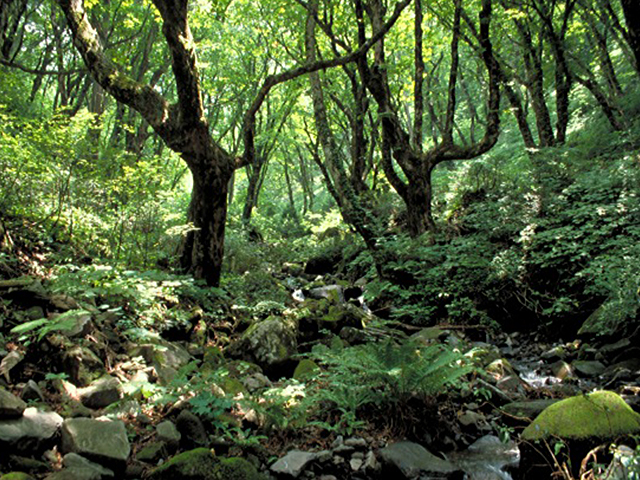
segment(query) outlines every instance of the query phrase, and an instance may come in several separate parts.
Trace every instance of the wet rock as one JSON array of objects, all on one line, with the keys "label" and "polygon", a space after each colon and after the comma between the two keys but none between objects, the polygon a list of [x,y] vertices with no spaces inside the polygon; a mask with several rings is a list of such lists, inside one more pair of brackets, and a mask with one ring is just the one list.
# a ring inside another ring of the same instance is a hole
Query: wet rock
[{"label": "wet rock", "polygon": [[11,419],[20,418],[27,407],[27,404],[22,400],[3,388],[0,388],[0,419]]},{"label": "wet rock", "polygon": [[605,371],[605,366],[601,362],[597,361],[591,361],[577,360],[572,363],[572,367],[581,375],[587,377],[595,377],[600,375]]},{"label": "wet rock", "polygon": [[565,439],[610,438],[627,434],[637,434],[640,430],[640,415],[632,410],[617,393],[606,391],[599,391],[591,394],[572,397],[558,402],[546,408],[522,433],[522,439],[531,440],[545,439],[553,436]]},{"label": "wet rock", "polygon": [[209,441],[206,431],[202,422],[198,417],[188,410],[182,410],[176,420],[177,429],[181,436],[181,443],[187,448],[200,447],[208,445]]},{"label": "wet rock", "polygon": [[95,381],[85,388],[78,389],[78,395],[83,405],[89,408],[96,409],[103,408],[116,402],[122,397],[122,386],[120,381],[116,377],[106,376]]},{"label": "wet rock", "polygon": [[47,477],[46,480],[101,480],[115,477],[114,472],[75,453],[68,453],[63,458],[64,469]]},{"label": "wet rock", "polygon": [[167,420],[160,423],[156,426],[156,435],[158,440],[166,443],[169,447],[173,448],[177,448],[179,444],[181,439],[181,435],[174,423]]},{"label": "wet rock", "polygon": [[19,452],[30,452],[43,450],[48,444],[52,442],[63,421],[62,417],[54,412],[41,412],[32,406],[24,410],[23,414],[20,418],[0,421],[0,450],[5,448]]},{"label": "wet rock", "polygon": [[504,473],[505,469],[518,467],[520,460],[520,452],[516,443],[512,441],[504,443],[497,437],[492,435],[486,435],[470,445],[466,451],[455,453],[450,456],[451,461],[455,463],[458,467],[466,473],[465,479],[474,480],[501,480],[509,477]]},{"label": "wet rock", "polygon": [[127,436],[125,425],[122,421],[106,421],[83,418],[65,420],[62,427],[62,451],[66,453],[76,453],[116,471],[124,471],[131,449]]},{"label": "wet rock", "polygon": [[572,367],[566,362],[562,360],[559,360],[550,365],[550,368],[554,376],[560,380],[563,380],[570,377],[574,376]]},{"label": "wet rock", "polygon": [[284,475],[293,478],[298,478],[307,466],[317,458],[315,453],[293,450],[288,452],[285,456],[276,461],[270,468],[271,472],[280,475]]},{"label": "wet rock", "polygon": [[380,450],[379,455],[384,463],[393,470],[399,471],[404,477],[409,479],[414,478],[423,473],[432,474],[450,474],[459,470],[454,464],[446,460],[440,458],[432,454],[422,446],[413,442],[401,441],[390,445]]},{"label": "wet rock", "polygon": [[629,338],[623,338],[616,342],[604,345],[602,345],[599,349],[600,352],[606,355],[616,355],[626,350],[631,346],[631,342]]}]

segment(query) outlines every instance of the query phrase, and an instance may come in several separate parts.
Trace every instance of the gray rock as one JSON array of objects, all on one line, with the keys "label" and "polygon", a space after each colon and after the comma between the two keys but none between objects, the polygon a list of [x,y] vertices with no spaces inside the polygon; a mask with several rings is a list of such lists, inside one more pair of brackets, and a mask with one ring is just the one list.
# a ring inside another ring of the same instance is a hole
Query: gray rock
[{"label": "gray rock", "polygon": [[62,452],[67,453],[76,453],[100,464],[118,471],[123,471],[131,450],[125,426],[122,421],[106,421],[83,418],[65,419],[62,428]]},{"label": "gray rock", "polygon": [[160,423],[156,426],[157,437],[159,441],[165,442],[169,447],[177,448],[181,439],[181,435],[174,423],[168,420]]},{"label": "gray rock", "polygon": [[166,443],[161,441],[157,442],[153,442],[147,445],[136,453],[136,460],[143,462],[150,463],[155,463],[166,455]]},{"label": "gray rock", "polygon": [[63,352],[63,362],[64,370],[69,376],[69,378],[74,385],[81,387],[89,385],[92,381],[106,373],[103,362],[93,351],[86,347],[78,345],[76,345]]},{"label": "gray rock", "polygon": [[344,443],[347,446],[353,447],[359,449],[366,449],[367,447],[367,443],[365,439],[358,437],[353,437],[345,440]]},{"label": "gray rock", "polygon": [[81,401],[84,406],[95,409],[103,408],[116,402],[122,397],[122,389],[121,382],[115,377],[105,376],[93,382],[87,388],[78,389],[78,394]]},{"label": "gray rock", "polygon": [[572,367],[566,362],[562,360],[559,360],[550,365],[550,368],[554,376],[560,380],[563,380],[570,377],[574,376]]},{"label": "gray rock", "polygon": [[101,480],[115,477],[114,472],[75,453],[67,453],[63,459],[63,465],[66,467],[61,471],[47,477],[46,480]]},{"label": "gray rock", "polygon": [[601,362],[597,361],[589,361],[577,360],[572,363],[573,368],[580,374],[587,377],[593,377],[601,375],[605,371],[605,366]]},{"label": "gray rock", "polygon": [[361,468],[364,463],[363,459],[357,458],[351,458],[350,462],[350,466],[353,471],[357,471]]},{"label": "gray rock", "polygon": [[263,367],[269,367],[281,364],[297,352],[297,340],[298,328],[297,323],[294,319],[274,316],[273,315],[264,320],[256,322],[247,329],[239,340],[230,346],[230,353],[256,363]]},{"label": "gray rock", "polygon": [[27,407],[27,404],[22,400],[3,388],[0,388],[0,419],[11,419],[20,418]]},{"label": "gray rock", "polygon": [[362,469],[367,472],[376,473],[381,470],[381,466],[377,459],[377,458],[373,451],[370,451],[366,453],[363,464]]},{"label": "gray rock", "polygon": [[420,445],[412,442],[402,441],[390,445],[380,450],[379,454],[383,462],[389,466],[400,471],[405,478],[413,478],[423,473],[448,474],[459,470],[453,463],[435,456]]},{"label": "gray rock", "polygon": [[297,450],[292,450],[273,464],[270,469],[274,474],[286,475],[293,478],[297,478],[304,470],[308,465],[316,459],[316,454]]},{"label": "gray rock", "polygon": [[0,450],[7,447],[18,452],[28,452],[39,451],[54,438],[63,421],[62,417],[54,412],[40,412],[35,407],[30,407],[25,409],[22,416],[18,419],[6,420],[0,421]]},{"label": "gray rock", "polygon": [[69,338],[79,337],[87,334],[92,330],[93,326],[91,320],[91,315],[88,311],[81,310],[67,313],[65,318],[67,323],[66,328],[59,330],[59,333]]},{"label": "gray rock", "polygon": [[536,400],[528,400],[510,403],[501,407],[501,410],[514,417],[525,418],[532,420],[546,408],[560,400],[558,399],[538,399]]},{"label": "gray rock", "polygon": [[450,456],[451,461],[455,463],[458,467],[466,473],[466,478],[470,480],[501,480],[506,478],[510,478],[503,470],[509,468],[518,468],[520,460],[520,452],[518,447],[515,442],[511,441],[504,443],[497,437],[492,435],[486,435],[470,445],[466,451],[453,453]]},{"label": "gray rock", "polygon": [[178,370],[193,359],[187,350],[176,344],[159,338],[154,340],[154,343],[140,345],[129,352],[131,357],[142,356],[148,364],[153,365],[156,371],[159,381],[163,385],[167,385],[176,377]]},{"label": "gray rock", "polygon": [[31,401],[29,400],[44,402],[44,395],[39,385],[35,381],[30,379],[24,387],[21,392],[21,398],[26,401]]},{"label": "gray rock", "polygon": [[322,286],[313,288],[308,291],[306,297],[314,299],[328,299],[336,303],[343,303],[345,302],[343,290],[343,287],[339,285],[329,285],[327,286]]}]

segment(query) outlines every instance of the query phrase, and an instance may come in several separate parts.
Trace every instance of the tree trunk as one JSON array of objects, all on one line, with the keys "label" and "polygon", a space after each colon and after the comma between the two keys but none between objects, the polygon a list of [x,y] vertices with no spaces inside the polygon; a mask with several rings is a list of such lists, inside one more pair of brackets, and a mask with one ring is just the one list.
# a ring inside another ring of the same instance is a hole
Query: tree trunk
[{"label": "tree trunk", "polygon": [[182,246],[180,262],[183,269],[192,273],[195,278],[204,279],[208,285],[217,286],[220,280],[224,249],[224,237],[227,212],[227,200],[229,176],[217,175],[215,166],[210,164],[198,169],[192,168],[193,180],[192,194],[188,212],[188,220],[196,227],[188,233]]},{"label": "tree trunk", "polygon": [[629,43],[635,58],[635,69],[640,75],[640,3],[636,0],[621,0],[626,23]]}]

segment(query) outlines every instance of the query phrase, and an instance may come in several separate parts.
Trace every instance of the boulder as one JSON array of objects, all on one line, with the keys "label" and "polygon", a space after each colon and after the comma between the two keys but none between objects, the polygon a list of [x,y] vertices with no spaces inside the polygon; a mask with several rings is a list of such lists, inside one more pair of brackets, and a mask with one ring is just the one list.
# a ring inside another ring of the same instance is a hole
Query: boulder
[{"label": "boulder", "polygon": [[116,402],[122,397],[122,387],[121,382],[117,378],[109,376],[105,376],[93,382],[87,388],[78,389],[77,393],[83,405],[89,408],[96,409],[103,408]]},{"label": "boulder", "polygon": [[188,448],[201,447],[208,445],[209,441],[205,428],[201,420],[189,410],[182,410],[176,419],[177,429],[181,437],[182,444]]},{"label": "boulder", "polygon": [[70,381],[75,385],[79,387],[84,387],[90,384],[94,380],[105,374],[106,372],[103,362],[90,348],[79,345],[74,345],[63,352],[62,359],[64,370],[69,376]]},{"label": "boulder", "polygon": [[33,407],[25,408],[22,416],[18,419],[4,420],[0,421],[0,450],[7,448],[14,451],[31,453],[34,451],[39,451],[43,449],[53,440],[63,421],[62,417],[54,412],[42,412]]},{"label": "boulder", "polygon": [[169,384],[176,376],[180,369],[193,359],[187,350],[176,343],[170,342],[160,338],[156,338],[153,343],[145,344],[136,347],[128,353],[131,357],[142,356],[148,364],[153,365],[157,373],[160,384],[165,385]]},{"label": "boulder", "polygon": [[[400,472],[404,478],[411,479],[417,477],[422,474],[432,474],[441,475],[446,478],[446,475],[451,474],[459,470],[454,464],[432,454],[422,446],[413,442],[401,441],[390,445],[380,450],[378,454],[385,465],[385,469],[394,472]],[[392,478],[390,475],[385,478]]]},{"label": "boulder", "polygon": [[197,448],[197,449],[186,451],[174,457],[152,471],[149,477],[150,480],[173,480],[177,479],[188,480],[203,480],[211,478],[210,476],[216,464],[216,459],[212,450],[205,448]]},{"label": "boulder", "polygon": [[585,395],[581,395],[565,399],[548,407],[523,431],[521,436],[525,440],[538,440],[548,438],[552,436],[567,439],[581,439],[594,438],[605,439],[627,434],[631,435],[640,433],[640,415],[632,410],[618,394],[608,391],[600,391]]},{"label": "boulder", "polygon": [[97,420],[84,418],[65,419],[62,428],[62,452],[67,453],[76,453],[102,465],[107,466],[116,471],[123,471],[130,453],[130,446],[127,436],[125,425],[122,421],[115,421]]},{"label": "boulder", "polygon": [[281,365],[297,352],[297,336],[298,332],[297,323],[294,319],[269,315],[267,319],[256,322],[248,328],[237,342],[229,347],[230,353],[235,356],[240,356],[249,361],[253,361],[264,368],[268,368]]},{"label": "boulder", "polygon": [[156,435],[158,440],[165,443],[169,446],[176,449],[179,445],[181,439],[181,435],[174,423],[167,420],[160,423],[156,426]]},{"label": "boulder", "polygon": [[316,459],[316,454],[311,452],[306,452],[298,450],[293,450],[288,452],[285,456],[276,461],[270,468],[271,472],[291,478],[298,478],[308,465]]},{"label": "boulder", "polygon": [[589,377],[595,377],[601,375],[605,371],[605,367],[602,363],[598,361],[593,361],[577,360],[572,363],[572,366],[575,370],[578,373],[582,376]]},{"label": "boulder", "polygon": [[47,477],[46,480],[101,480],[115,477],[114,472],[75,453],[68,453],[63,458],[64,469]]},{"label": "boulder", "polygon": [[27,404],[22,400],[8,391],[0,387],[0,420],[5,419],[11,419],[20,418],[27,407]]}]

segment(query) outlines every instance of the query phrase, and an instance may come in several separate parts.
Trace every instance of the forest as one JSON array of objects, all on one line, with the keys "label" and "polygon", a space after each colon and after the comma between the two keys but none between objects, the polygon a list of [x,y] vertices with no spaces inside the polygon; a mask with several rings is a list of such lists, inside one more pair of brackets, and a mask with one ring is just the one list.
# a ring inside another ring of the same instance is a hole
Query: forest
[{"label": "forest", "polygon": [[475,480],[640,480],[640,2],[627,0],[0,0],[0,480],[186,479],[191,480],[423,480],[439,478]]}]

